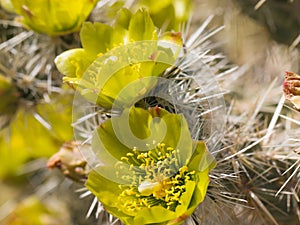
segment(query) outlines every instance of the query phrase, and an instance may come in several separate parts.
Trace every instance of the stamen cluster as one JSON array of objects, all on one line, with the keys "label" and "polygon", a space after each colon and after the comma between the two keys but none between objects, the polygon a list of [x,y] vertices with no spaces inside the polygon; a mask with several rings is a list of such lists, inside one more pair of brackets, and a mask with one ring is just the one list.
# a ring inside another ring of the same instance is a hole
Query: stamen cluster
[{"label": "stamen cluster", "polygon": [[[155,206],[159,205],[172,211],[175,211],[176,207],[182,203],[180,199],[181,195],[186,191],[186,182],[194,179],[195,171],[189,171],[187,166],[181,164],[180,159],[179,151],[171,147],[166,147],[164,143],[160,143],[152,150],[145,152],[140,152],[135,148],[124,157],[121,158],[121,162],[116,165],[118,171],[124,171],[125,165],[129,166],[129,173],[120,177],[128,184],[123,185],[119,185],[122,192],[119,196],[118,200],[128,212],[133,212],[138,211],[145,207],[149,208]],[[117,173],[120,176],[120,172]]]}]

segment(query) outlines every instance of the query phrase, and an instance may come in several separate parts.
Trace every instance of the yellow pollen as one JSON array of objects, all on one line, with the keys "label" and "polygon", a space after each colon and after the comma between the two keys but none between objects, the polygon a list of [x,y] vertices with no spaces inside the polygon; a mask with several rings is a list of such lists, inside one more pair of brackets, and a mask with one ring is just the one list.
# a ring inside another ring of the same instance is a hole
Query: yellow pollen
[{"label": "yellow pollen", "polygon": [[146,157],[142,154],[141,154],[137,156],[137,159],[144,159]]},{"label": "yellow pollen", "polygon": [[127,161],[130,160],[126,157],[121,157],[121,160],[123,161]]},{"label": "yellow pollen", "polygon": [[[186,191],[186,182],[193,179],[195,171],[188,171],[188,166],[178,166],[182,164],[179,157],[179,150],[167,146],[163,143],[158,143],[155,148],[147,152],[139,152],[136,147],[125,155],[128,157],[122,157],[121,159],[123,164],[129,164],[130,175],[123,175],[122,179],[130,182],[130,185],[121,185],[120,187],[122,191],[118,199],[119,203],[129,211],[136,212],[144,207],[149,208],[156,205],[160,205],[172,211],[175,211],[178,205],[182,204],[181,199],[182,194]],[[121,170],[121,165],[117,168]]]}]

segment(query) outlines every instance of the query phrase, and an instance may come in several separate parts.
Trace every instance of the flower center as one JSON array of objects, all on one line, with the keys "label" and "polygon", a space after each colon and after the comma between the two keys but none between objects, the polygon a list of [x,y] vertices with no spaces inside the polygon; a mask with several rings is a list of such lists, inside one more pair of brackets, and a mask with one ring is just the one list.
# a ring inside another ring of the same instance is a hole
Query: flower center
[{"label": "flower center", "polygon": [[156,205],[160,205],[170,210],[175,211],[176,207],[181,204],[180,197],[186,190],[186,182],[194,179],[194,175],[195,171],[188,171],[187,166],[183,165],[180,160],[179,151],[171,147],[166,147],[164,143],[156,145],[156,148],[147,152],[140,152],[135,148],[124,157],[120,158],[122,162],[116,165],[119,171],[124,170],[124,162],[129,166],[129,173],[120,177],[130,185],[120,185],[122,192],[119,197],[119,202],[130,212],[135,212],[145,207],[149,208]]}]

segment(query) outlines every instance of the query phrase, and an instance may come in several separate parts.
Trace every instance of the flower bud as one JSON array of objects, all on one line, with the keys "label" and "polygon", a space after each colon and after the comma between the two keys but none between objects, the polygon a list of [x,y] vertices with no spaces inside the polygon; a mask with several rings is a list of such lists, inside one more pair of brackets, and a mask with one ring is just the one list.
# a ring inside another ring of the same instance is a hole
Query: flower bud
[{"label": "flower bud", "polygon": [[73,141],[69,142],[67,142],[63,144],[63,145],[58,152],[53,155],[48,161],[47,164],[47,168],[52,168],[50,169],[56,168],[60,169],[63,174],[67,177],[75,181],[80,182],[84,181],[86,178],[88,173],[87,168],[87,163],[82,156],[79,150],[80,143]]}]

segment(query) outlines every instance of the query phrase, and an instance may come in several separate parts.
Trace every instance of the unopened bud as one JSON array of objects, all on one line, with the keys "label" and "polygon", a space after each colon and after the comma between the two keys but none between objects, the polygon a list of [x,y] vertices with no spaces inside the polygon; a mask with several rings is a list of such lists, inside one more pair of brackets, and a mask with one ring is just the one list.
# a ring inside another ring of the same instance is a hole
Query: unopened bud
[{"label": "unopened bud", "polygon": [[84,182],[87,177],[87,175],[89,171],[87,167],[87,163],[82,156],[79,150],[79,147],[82,147],[81,143],[73,141],[71,141],[63,144],[63,145],[58,152],[53,155],[48,161],[47,164],[47,168],[52,168],[50,169],[56,168],[60,169],[63,174],[67,177],[75,181],[80,182]]}]

